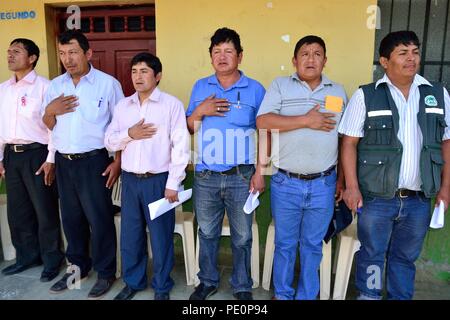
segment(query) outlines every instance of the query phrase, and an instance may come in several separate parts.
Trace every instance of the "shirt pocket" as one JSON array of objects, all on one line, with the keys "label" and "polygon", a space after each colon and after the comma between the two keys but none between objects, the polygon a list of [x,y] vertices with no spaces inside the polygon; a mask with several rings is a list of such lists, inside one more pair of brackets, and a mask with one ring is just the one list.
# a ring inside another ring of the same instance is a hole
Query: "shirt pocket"
[{"label": "shirt pocket", "polygon": [[393,131],[393,122],[392,115],[388,117],[377,117],[374,119],[369,118],[366,125],[365,129],[366,143],[372,145],[390,145],[392,137]]},{"label": "shirt pocket", "polygon": [[105,101],[102,100],[104,99],[95,99],[87,102],[79,106],[83,119],[89,122],[93,123],[97,123],[102,114],[104,114],[106,109],[106,105]]},{"label": "shirt pocket", "polygon": [[40,117],[40,112],[42,99],[28,97],[24,96],[26,97],[21,97],[19,101],[19,114],[29,119],[34,119],[32,118]]},{"label": "shirt pocket", "polygon": [[230,106],[230,111],[226,113],[226,116],[229,122],[229,123],[233,124],[237,126],[248,127],[254,127],[256,122],[255,118],[256,114],[256,107],[251,104],[241,102],[240,104],[234,103]]}]

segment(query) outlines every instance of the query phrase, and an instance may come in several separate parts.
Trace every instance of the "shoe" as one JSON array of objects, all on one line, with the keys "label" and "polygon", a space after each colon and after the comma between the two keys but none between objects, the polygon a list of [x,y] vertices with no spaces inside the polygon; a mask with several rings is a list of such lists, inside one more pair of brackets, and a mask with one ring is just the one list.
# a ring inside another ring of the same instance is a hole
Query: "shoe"
[{"label": "shoe", "polygon": [[169,293],[155,293],[154,298],[154,300],[170,300],[170,296]]},{"label": "shoe", "polygon": [[113,277],[109,279],[98,279],[97,281],[89,293],[88,296],[89,299],[99,299],[103,297],[110,289],[112,285],[116,279],[117,278]]},{"label": "shoe", "polygon": [[197,286],[194,291],[191,295],[189,299],[190,300],[205,300],[217,292],[217,288],[213,286],[206,286],[202,283],[199,283],[201,284]]},{"label": "shoe", "polygon": [[243,292],[238,292],[233,294],[234,297],[238,300],[253,300],[252,293],[247,291],[241,291]]},{"label": "shoe", "polygon": [[114,300],[131,300],[135,295],[138,291],[133,289],[127,285],[114,297]]},{"label": "shoe", "polygon": [[[68,279],[75,276],[73,273],[65,273],[62,278],[58,281],[49,289],[50,293],[57,294],[55,293],[60,293],[68,289],[68,281],[71,280],[72,284],[74,279]],[[84,275],[86,276],[80,278],[79,281],[83,281],[83,280],[87,279],[87,275]]]},{"label": "shoe", "polygon": [[42,262],[36,262],[26,265],[16,263],[7,267],[2,270],[2,274],[5,275],[11,275],[19,273],[31,268],[34,267],[42,265]]},{"label": "shoe", "polygon": [[41,282],[49,282],[51,281],[58,276],[59,272],[59,270],[45,270],[45,268],[41,274],[40,279]]}]

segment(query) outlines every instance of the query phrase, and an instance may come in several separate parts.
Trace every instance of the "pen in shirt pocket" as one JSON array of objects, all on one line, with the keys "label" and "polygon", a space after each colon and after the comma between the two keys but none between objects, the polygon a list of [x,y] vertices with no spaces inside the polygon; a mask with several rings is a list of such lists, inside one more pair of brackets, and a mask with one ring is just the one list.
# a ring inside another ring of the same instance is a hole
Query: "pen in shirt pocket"
[{"label": "pen in shirt pocket", "polygon": [[237,108],[240,109],[240,91],[238,91],[237,94]]},{"label": "pen in shirt pocket", "polygon": [[96,107],[100,108],[102,103],[102,99],[104,98],[100,98],[99,103],[98,101],[98,106]]}]

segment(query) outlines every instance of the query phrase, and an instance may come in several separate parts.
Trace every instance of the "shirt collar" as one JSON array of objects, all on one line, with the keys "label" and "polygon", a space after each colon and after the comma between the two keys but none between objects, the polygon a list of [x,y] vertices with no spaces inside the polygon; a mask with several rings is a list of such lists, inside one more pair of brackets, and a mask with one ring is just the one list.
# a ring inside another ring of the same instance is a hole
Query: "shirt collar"
[{"label": "shirt collar", "polygon": [[[88,79],[87,80],[90,84],[94,84],[95,78],[95,70],[96,70],[92,64],[88,64],[90,65],[90,69],[88,73],[86,75],[82,76],[80,80],[84,78]],[[67,81],[72,80],[72,79],[71,75],[67,72],[64,74],[66,82]]]},{"label": "shirt collar", "polygon": [[[24,81],[28,83],[33,84],[35,81],[37,77],[35,70],[32,70],[22,79],[18,82]],[[14,76],[13,74],[12,77],[10,79],[10,84],[12,85],[17,83],[15,74]]]},{"label": "shirt collar", "polygon": [[[321,77],[321,82],[319,86],[319,87],[324,86],[332,86],[333,84],[333,82],[327,77],[322,72]],[[306,82],[302,80],[301,80],[297,73],[295,71],[291,76],[291,78],[296,80],[303,84]]]},{"label": "shirt collar", "polygon": [[[432,86],[432,84],[427,80],[423,77],[418,74],[416,74],[414,78],[413,83],[414,84],[417,86],[424,85]],[[376,82],[375,88],[377,88],[381,83],[385,83],[394,86],[393,84],[387,75],[388,74],[384,74],[384,76]]]},{"label": "shirt collar", "polygon": [[[248,76],[247,78],[243,71],[239,70],[240,76],[239,80],[236,82],[229,88],[226,90],[229,90],[236,87],[237,88],[243,88],[248,86]],[[208,78],[208,84],[216,85],[221,87],[220,83],[215,74],[214,74],[209,77]]]},{"label": "shirt collar", "polygon": [[[149,98],[145,99],[155,102],[159,102],[161,94],[161,92],[158,87],[156,87],[151,94]],[[130,96],[130,101],[135,104],[139,104],[139,97],[138,92],[135,92],[134,94]]]}]

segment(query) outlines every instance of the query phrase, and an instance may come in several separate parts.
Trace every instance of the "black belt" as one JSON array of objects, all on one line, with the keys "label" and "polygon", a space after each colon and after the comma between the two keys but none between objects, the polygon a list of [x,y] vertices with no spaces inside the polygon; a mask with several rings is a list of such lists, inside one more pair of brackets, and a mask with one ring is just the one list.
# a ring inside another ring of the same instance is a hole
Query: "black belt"
[{"label": "black belt", "polygon": [[46,145],[40,143],[34,142],[36,143],[26,144],[8,144],[9,149],[17,153],[21,153],[26,151],[28,150],[42,148],[46,147]]},{"label": "black belt", "polygon": [[149,172],[140,174],[141,173],[136,173],[124,171],[125,172],[134,176],[138,178],[148,178],[154,176],[155,176],[166,173],[168,172],[154,173]]},{"label": "black belt", "polygon": [[416,196],[424,196],[424,193],[421,191],[417,191],[406,189],[399,189],[395,192],[395,196],[401,198],[406,198]]},{"label": "black belt", "polygon": [[96,149],[88,152],[82,153],[66,154],[60,153],[61,156],[66,159],[71,160],[76,160],[85,158],[93,156],[99,154],[103,152],[106,152],[106,149],[102,148],[104,149]]},{"label": "black belt", "polygon": [[233,175],[239,173],[239,170],[243,168],[250,167],[254,167],[254,165],[252,164],[243,164],[236,166],[231,168],[231,169],[221,172],[215,171],[209,171],[214,174],[227,175]]},{"label": "black belt", "polygon": [[335,164],[328,169],[324,171],[319,173],[307,174],[308,175],[294,173],[284,170],[280,168],[277,168],[279,172],[280,172],[291,178],[295,178],[303,180],[312,180],[323,176],[327,176],[331,174],[334,170],[335,168]]}]

